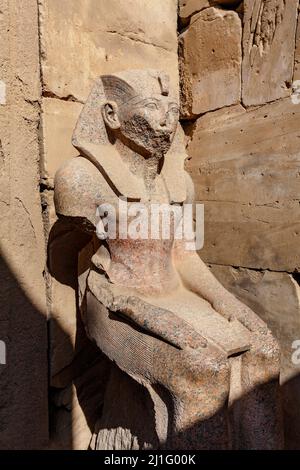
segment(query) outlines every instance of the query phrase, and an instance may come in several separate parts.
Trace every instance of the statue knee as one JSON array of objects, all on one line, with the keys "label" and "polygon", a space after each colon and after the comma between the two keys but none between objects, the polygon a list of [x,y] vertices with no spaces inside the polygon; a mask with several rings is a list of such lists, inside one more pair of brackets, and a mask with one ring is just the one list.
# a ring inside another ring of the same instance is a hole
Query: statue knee
[{"label": "statue knee", "polygon": [[218,390],[218,395],[220,396],[228,394],[229,387],[230,367],[226,357],[217,354],[213,355],[209,354],[204,355],[202,351],[198,354],[194,352],[190,354],[185,352],[182,352],[180,360],[176,362],[172,371],[169,375],[170,379],[169,386],[170,391],[178,396],[185,396],[187,393],[191,399],[193,395],[192,390],[198,391],[201,387],[209,388],[211,387]]},{"label": "statue knee", "polygon": [[256,354],[260,356],[266,363],[279,363],[280,359],[280,347],[278,342],[275,338],[270,332],[265,339],[262,337],[258,344],[256,348]]},{"label": "statue knee", "polygon": [[273,335],[269,332],[266,336],[261,336],[257,338],[251,350],[252,361],[254,361],[259,374],[263,373],[264,376],[267,373],[269,377],[278,377],[280,370],[280,356],[281,356],[279,344]]}]

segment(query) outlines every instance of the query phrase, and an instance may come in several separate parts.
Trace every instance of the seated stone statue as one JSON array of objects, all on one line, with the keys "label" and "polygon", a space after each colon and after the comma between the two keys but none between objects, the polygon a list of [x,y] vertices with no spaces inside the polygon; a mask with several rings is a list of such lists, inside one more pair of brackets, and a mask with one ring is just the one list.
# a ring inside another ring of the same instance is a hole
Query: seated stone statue
[{"label": "seated stone statue", "polygon": [[[79,258],[79,295],[81,312],[87,334],[115,365],[115,384],[111,381],[108,385],[103,413],[91,447],[98,449],[162,448],[171,449],[276,449],[281,447],[279,384],[279,348],[264,322],[223,287],[201,260],[196,251],[186,249],[184,240],[176,239],[174,230],[170,230],[170,237],[134,237],[108,234],[107,226],[101,225],[97,208],[104,204],[112,206],[119,222],[120,199],[130,204],[140,203],[149,208],[155,203],[176,207],[193,202],[193,183],[183,167],[186,156],[183,132],[178,122],[179,114],[176,94],[172,95],[167,74],[153,70],[133,70],[99,77],[81,113],[72,141],[81,154],[63,165],[55,176],[55,203],[58,216],[91,235],[92,240],[81,252]],[[131,426],[125,417],[135,413]],[[126,380],[132,382],[127,389]]]}]

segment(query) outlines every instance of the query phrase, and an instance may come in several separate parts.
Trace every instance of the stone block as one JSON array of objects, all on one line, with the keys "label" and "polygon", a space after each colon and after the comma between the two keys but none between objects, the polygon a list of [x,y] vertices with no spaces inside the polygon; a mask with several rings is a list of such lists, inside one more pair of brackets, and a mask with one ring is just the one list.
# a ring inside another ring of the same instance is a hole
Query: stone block
[{"label": "stone block", "polygon": [[6,364],[0,364],[0,449],[5,450],[42,449],[48,444],[48,386],[46,292],[43,274],[45,267],[45,248],[39,187],[39,132],[40,114],[39,104],[41,96],[40,79],[37,1],[33,0],[23,0],[22,5],[17,0],[0,0],[0,74],[1,80],[0,103],[0,231],[1,245],[0,278],[1,291],[0,298],[0,340],[5,342],[6,350]]},{"label": "stone block", "polygon": [[187,24],[191,16],[201,11],[206,8],[211,7],[209,6],[219,5],[234,9],[241,3],[241,0],[179,0],[179,17],[184,25]]},{"label": "stone block", "polygon": [[242,98],[244,105],[249,106],[262,104],[289,96],[291,92],[291,84],[293,79],[295,40],[297,18],[298,0],[245,0],[244,7],[243,50],[242,81]]},{"label": "stone block", "polygon": [[299,378],[300,370],[300,364],[295,364],[292,359],[294,353],[293,342],[300,339],[300,287],[294,278],[286,273],[263,271],[256,271],[240,268],[236,269],[231,267],[212,265],[212,271],[224,286],[260,316],[268,325],[279,342],[281,350],[281,380],[285,430],[285,444],[288,449],[300,449],[300,382]]},{"label": "stone block", "polygon": [[189,18],[193,15],[200,12],[201,11],[206,8],[209,8],[211,5],[209,0],[179,0],[179,17],[183,23],[183,24],[187,24]]},{"label": "stone block", "polygon": [[300,105],[295,105],[289,98],[249,111],[237,106],[210,113],[197,120],[196,124],[187,129],[191,139],[187,149],[191,159],[186,163],[195,184],[197,201],[203,202],[205,206],[205,240],[201,256],[208,262],[219,264],[293,272],[300,268],[299,242],[300,238],[299,206],[300,182],[299,164],[300,158],[300,134],[299,129]]},{"label": "stone block", "polygon": [[102,74],[107,74],[125,69],[140,68],[161,68],[170,73],[172,81],[178,88],[177,33],[177,1],[173,0],[160,1],[146,0],[142,2],[138,0],[111,0],[108,7],[107,0],[63,0],[40,0],[40,13],[43,83],[44,91],[60,97],[74,97],[80,101],[85,101],[96,77]]},{"label": "stone block", "polygon": [[242,59],[241,44],[242,29],[240,18],[236,12],[213,8],[209,8],[193,16],[189,28],[181,34],[179,41],[182,109],[182,114],[184,118],[196,116],[226,106],[238,103],[241,95],[241,63]]},{"label": "stone block", "polygon": [[43,180],[52,186],[55,173],[62,163],[66,160],[74,156],[78,155],[78,151],[73,147],[71,141],[74,128],[82,108],[81,103],[50,98],[43,98],[42,105],[43,148],[41,166],[41,172]]}]

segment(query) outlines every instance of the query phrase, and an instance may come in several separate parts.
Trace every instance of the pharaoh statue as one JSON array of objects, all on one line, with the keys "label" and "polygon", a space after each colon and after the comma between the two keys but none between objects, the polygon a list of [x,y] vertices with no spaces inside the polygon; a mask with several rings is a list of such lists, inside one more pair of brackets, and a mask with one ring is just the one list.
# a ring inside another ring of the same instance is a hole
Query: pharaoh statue
[{"label": "pharaoh statue", "polygon": [[[169,237],[157,236],[121,236],[118,226],[121,218],[120,203],[126,201],[129,220],[131,204],[141,204],[148,209],[155,204],[174,208],[193,203],[193,183],[184,168],[186,154],[183,131],[179,123],[178,99],[171,89],[168,75],[158,70],[131,70],[101,77],[96,82],[79,118],[73,137],[73,143],[80,155],[68,161],[58,171],[55,178],[55,203],[58,216],[89,236],[89,241],[78,255],[78,285],[80,309],[87,335],[109,359],[113,365],[112,376],[107,385],[105,403],[90,446],[95,449],[121,449],[144,448],[176,449],[277,449],[281,447],[279,384],[279,348],[264,322],[252,311],[223,287],[200,258],[196,250],[188,249],[184,239],[175,237],[174,218]],[[99,215],[98,209],[102,205],[115,208],[117,233],[108,230],[107,211]]]}]

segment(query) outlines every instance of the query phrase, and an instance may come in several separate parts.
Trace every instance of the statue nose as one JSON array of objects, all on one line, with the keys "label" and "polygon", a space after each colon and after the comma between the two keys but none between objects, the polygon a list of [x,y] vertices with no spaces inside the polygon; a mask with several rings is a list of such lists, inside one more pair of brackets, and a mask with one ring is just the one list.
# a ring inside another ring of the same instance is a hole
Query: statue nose
[{"label": "statue nose", "polygon": [[162,127],[166,127],[167,123],[167,115],[165,114],[161,117],[160,122],[160,126]]}]

